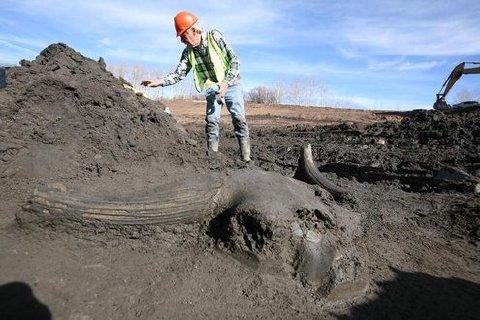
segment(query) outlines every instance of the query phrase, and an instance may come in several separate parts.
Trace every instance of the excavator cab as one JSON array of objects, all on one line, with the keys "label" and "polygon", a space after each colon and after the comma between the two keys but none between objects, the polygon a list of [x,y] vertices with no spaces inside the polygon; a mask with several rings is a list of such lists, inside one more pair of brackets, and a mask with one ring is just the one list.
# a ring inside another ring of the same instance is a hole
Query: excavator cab
[{"label": "excavator cab", "polygon": [[445,98],[446,96],[453,86],[460,78],[464,74],[480,74],[480,66],[465,68],[465,64],[472,65],[480,65],[480,62],[462,62],[455,67],[448,77],[437,95],[436,94],[437,99],[433,106],[433,109],[438,110],[443,110],[463,108],[470,107],[480,107],[480,101],[467,101],[461,102],[457,104],[451,105],[446,102]]}]

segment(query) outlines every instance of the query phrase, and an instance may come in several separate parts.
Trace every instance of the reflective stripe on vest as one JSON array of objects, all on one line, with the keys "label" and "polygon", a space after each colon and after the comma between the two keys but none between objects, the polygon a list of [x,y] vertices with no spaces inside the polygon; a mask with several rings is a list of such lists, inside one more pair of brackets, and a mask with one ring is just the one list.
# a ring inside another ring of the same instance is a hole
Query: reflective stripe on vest
[{"label": "reflective stripe on vest", "polygon": [[[229,65],[228,60],[226,54],[219,46],[213,36],[214,29],[207,34],[207,52],[210,59],[214,67],[214,72],[217,82],[222,82],[225,78],[226,71]],[[201,92],[204,88],[205,82],[208,80],[206,75],[198,70],[198,64],[196,60],[195,55],[191,47],[188,47],[188,58],[193,70],[193,75],[195,87],[198,92]]]}]

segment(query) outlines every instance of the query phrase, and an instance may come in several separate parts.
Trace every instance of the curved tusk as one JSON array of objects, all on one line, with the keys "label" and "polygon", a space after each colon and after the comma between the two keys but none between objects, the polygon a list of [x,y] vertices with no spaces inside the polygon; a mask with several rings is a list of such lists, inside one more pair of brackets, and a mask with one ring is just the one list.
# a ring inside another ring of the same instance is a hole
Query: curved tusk
[{"label": "curved tusk", "polygon": [[198,177],[185,179],[158,187],[156,191],[142,196],[127,196],[119,200],[109,200],[99,197],[95,198],[82,196],[65,192],[62,188],[47,186],[36,187],[33,196],[22,210],[41,216],[47,216],[54,219],[66,219],[75,221],[90,220],[106,222],[112,224],[135,225],[161,225],[199,221],[207,215],[213,213],[219,205],[219,196],[222,184],[222,178],[212,175],[206,175]]},{"label": "curved tusk", "polygon": [[322,187],[332,194],[333,197],[337,200],[344,198],[348,194],[347,190],[335,185],[326,178],[317,168],[314,163],[312,153],[311,145],[309,144],[303,146],[302,152],[299,158],[298,165],[297,169],[293,178],[306,182],[306,183],[318,185]]}]

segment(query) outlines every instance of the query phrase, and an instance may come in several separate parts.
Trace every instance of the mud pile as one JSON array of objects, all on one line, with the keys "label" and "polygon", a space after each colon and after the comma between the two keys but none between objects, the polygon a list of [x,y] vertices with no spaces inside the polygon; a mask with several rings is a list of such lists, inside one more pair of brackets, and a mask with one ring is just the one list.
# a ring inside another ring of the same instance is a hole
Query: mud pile
[{"label": "mud pile", "polygon": [[135,165],[144,171],[161,171],[164,176],[174,175],[179,172],[208,170],[212,161],[208,162],[203,150],[169,114],[163,112],[164,106],[134,93],[123,86],[126,82],[116,78],[106,69],[102,58],[98,62],[85,57],[66,45],[61,43],[48,46],[34,61],[21,60],[21,66],[9,69],[7,75],[7,88],[0,90],[0,141],[0,176],[4,178],[15,177],[30,181],[52,178],[59,179],[90,179],[102,176],[114,176],[119,173],[128,173]]},{"label": "mud pile", "polygon": [[[456,166],[472,173],[480,173],[480,113],[479,109],[466,112],[443,113],[432,111],[424,111],[412,112],[403,120],[397,123],[391,122],[376,124],[363,128],[354,126],[350,128],[352,135],[358,134],[358,138],[352,138],[352,142],[360,144],[368,152],[362,152],[363,157],[355,154],[356,162],[362,164],[375,164],[388,170],[428,168],[433,169],[439,169],[446,165]],[[383,147],[372,152],[363,146],[369,144],[378,145]],[[345,161],[354,162],[352,157]]]},{"label": "mud pile", "polygon": [[476,183],[474,176],[480,176],[480,110],[471,110],[466,112],[446,113],[431,111],[419,111],[401,114],[406,118],[399,122],[387,122],[370,125],[347,123],[339,125],[310,127],[303,125],[277,130],[274,137],[271,133],[261,131],[253,138],[258,141],[256,154],[261,154],[260,165],[266,169],[289,174],[295,169],[299,150],[291,147],[311,142],[315,157],[322,171],[332,172],[345,177],[354,177],[360,181],[371,182],[390,180],[399,180],[402,188],[407,191],[427,192],[445,190],[473,191]]}]

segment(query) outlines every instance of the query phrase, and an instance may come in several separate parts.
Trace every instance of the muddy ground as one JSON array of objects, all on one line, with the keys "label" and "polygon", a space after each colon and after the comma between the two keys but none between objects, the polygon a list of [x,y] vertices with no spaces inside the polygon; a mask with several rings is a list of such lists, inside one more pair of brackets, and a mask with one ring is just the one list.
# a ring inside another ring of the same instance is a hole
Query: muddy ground
[{"label": "muddy ground", "polygon": [[[223,118],[220,155],[208,158],[203,151],[203,115],[184,115],[172,104],[173,117],[163,113],[163,105],[137,96],[105,70],[102,63],[88,59],[64,45],[52,45],[35,60],[7,72],[7,88],[0,90],[1,151],[0,176],[0,319],[201,319],[223,318],[342,319],[480,319],[480,196],[478,190],[480,171],[480,112],[476,110],[454,113],[423,111],[403,113],[368,112],[362,116],[342,110],[346,120],[318,116],[315,123],[304,117],[278,116],[274,113],[250,115],[253,164],[247,166],[290,176],[295,172],[302,144],[311,143],[319,169],[337,185],[349,190],[351,197],[339,202],[341,206],[360,215],[363,233],[357,244],[368,251],[365,278],[369,286],[343,295],[341,299],[321,297],[296,279],[254,266],[229,254],[205,232],[205,223],[170,226],[151,236],[133,233],[120,236],[105,230],[80,229],[75,230],[24,224],[20,227],[15,218],[38,184],[57,182],[86,195],[108,194],[116,196],[149,190],[184,175],[235,170],[247,167],[238,159],[238,148],[227,117]],[[192,101],[190,110],[200,107]],[[318,108],[317,115],[328,112]],[[311,107],[304,114],[312,114]]]}]

